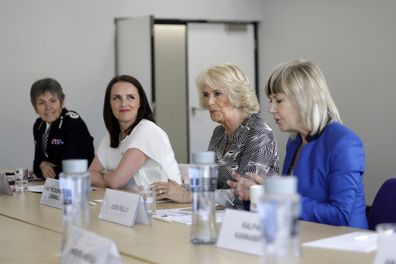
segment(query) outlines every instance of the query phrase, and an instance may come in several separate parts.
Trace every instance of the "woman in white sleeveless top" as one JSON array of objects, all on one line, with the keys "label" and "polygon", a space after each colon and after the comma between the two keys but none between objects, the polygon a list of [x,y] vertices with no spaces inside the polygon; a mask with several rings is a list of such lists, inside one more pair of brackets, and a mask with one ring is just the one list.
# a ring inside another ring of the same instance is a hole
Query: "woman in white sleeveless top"
[{"label": "woman in white sleeveless top", "polygon": [[104,101],[103,115],[106,127],[108,131],[100,144],[95,157],[89,169],[92,185],[112,188],[116,189],[120,188],[133,189],[140,186],[147,186],[155,182],[173,180],[178,183],[181,183],[181,177],[168,136],[160,127],[155,124],[154,118],[144,91],[142,86],[137,79],[131,76],[125,75],[114,77],[110,82],[107,88]]}]

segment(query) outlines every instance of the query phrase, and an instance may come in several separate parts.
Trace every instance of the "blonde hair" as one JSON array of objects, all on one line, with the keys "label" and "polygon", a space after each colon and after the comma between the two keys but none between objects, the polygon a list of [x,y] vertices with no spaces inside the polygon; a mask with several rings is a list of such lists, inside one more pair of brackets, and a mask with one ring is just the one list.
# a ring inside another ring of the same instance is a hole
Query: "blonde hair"
[{"label": "blonde hair", "polygon": [[324,75],[316,64],[312,62],[304,60],[297,60],[285,63],[277,66],[270,76],[265,86],[265,92],[267,96],[278,93],[283,93],[296,102],[299,107],[300,113],[304,121],[306,126],[310,130],[309,135],[314,135],[321,132],[329,122],[337,122],[342,123],[338,110],[332,98],[325,79]]},{"label": "blonde hair", "polygon": [[202,91],[205,86],[208,86],[212,88],[219,87],[225,88],[228,91],[229,99],[232,105],[242,110],[245,115],[248,116],[259,111],[260,108],[257,97],[251,86],[247,77],[237,65],[229,63],[221,64],[215,65],[201,72],[196,81],[199,94],[200,103],[201,107],[205,107]]}]

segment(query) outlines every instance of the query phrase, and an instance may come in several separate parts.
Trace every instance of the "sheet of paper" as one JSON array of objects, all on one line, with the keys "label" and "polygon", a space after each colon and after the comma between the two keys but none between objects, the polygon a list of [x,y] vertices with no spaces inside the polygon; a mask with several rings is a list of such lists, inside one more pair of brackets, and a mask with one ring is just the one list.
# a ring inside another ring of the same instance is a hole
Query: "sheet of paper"
[{"label": "sheet of paper", "polygon": [[[166,209],[156,210],[156,215],[152,218],[162,221],[161,220],[168,222],[177,222],[189,225],[193,224],[192,223],[192,214],[191,207],[186,208]],[[217,210],[216,213],[216,221],[220,224],[223,220],[224,214],[224,210]]]},{"label": "sheet of paper", "polygon": [[162,203],[168,203],[173,201],[168,199],[163,199],[161,200],[157,200],[156,202],[157,204]]},{"label": "sheet of paper", "polygon": [[[32,186],[28,186],[28,190],[29,192],[42,193],[43,191],[44,185],[30,185]],[[93,187],[92,186],[90,190],[92,191],[96,191],[100,189],[98,189]]]},{"label": "sheet of paper", "polygon": [[[101,204],[103,203],[103,199],[99,199],[95,200],[92,200],[95,202]],[[156,201],[156,203],[165,203],[170,201],[168,200],[159,200],[161,201]]]},{"label": "sheet of paper", "polygon": [[370,252],[376,250],[377,246],[377,234],[370,232],[354,232],[346,234],[313,241],[304,243],[303,246],[309,247],[313,247],[339,250],[361,252]]},{"label": "sheet of paper", "polygon": [[29,192],[42,193],[43,191],[44,185],[31,185],[33,186],[28,186],[28,190]]}]

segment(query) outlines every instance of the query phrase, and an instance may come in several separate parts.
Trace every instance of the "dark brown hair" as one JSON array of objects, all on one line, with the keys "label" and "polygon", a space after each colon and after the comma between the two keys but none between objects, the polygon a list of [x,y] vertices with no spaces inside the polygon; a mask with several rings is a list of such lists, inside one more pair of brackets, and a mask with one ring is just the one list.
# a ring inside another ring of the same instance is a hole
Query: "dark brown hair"
[{"label": "dark brown hair", "polygon": [[135,122],[127,129],[128,136],[134,128],[142,119],[146,119],[155,122],[154,116],[143,88],[139,81],[135,78],[131,76],[127,75],[121,75],[119,76],[115,76],[109,83],[107,87],[104,99],[103,117],[104,119],[105,125],[110,135],[110,147],[115,148],[119,146],[120,138],[119,140],[120,128],[119,123],[112,111],[110,100],[111,90],[114,84],[118,82],[126,82],[131,84],[137,88],[140,100],[140,104]]}]

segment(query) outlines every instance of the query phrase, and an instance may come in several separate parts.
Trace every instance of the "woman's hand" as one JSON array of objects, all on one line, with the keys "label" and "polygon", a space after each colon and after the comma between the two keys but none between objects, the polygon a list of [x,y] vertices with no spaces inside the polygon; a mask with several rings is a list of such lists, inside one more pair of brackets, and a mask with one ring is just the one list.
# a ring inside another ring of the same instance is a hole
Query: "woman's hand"
[{"label": "woman's hand", "polygon": [[92,161],[90,166],[89,169],[88,169],[91,180],[91,185],[94,186],[103,187],[107,187],[104,178],[105,174],[106,176],[107,171],[104,170],[104,168],[99,160],[99,159],[96,155],[93,161]]},{"label": "woman's hand", "polygon": [[180,185],[175,181],[168,179],[168,182],[156,182],[152,184],[152,186],[156,193],[156,199],[158,200],[165,199],[169,199],[176,202],[183,203],[188,203],[192,201],[191,193],[187,191]]},{"label": "woman's hand", "polygon": [[56,166],[52,163],[47,161],[42,161],[39,166],[41,171],[44,178],[55,178],[56,176],[56,174],[53,168]]},{"label": "woman's hand", "polygon": [[250,199],[250,187],[254,185],[263,184],[264,180],[261,176],[252,173],[248,173],[243,177],[242,177],[235,172],[232,173],[233,180],[231,180],[227,181],[227,183],[230,187],[233,193],[238,196],[241,200],[245,200],[245,201]]}]

